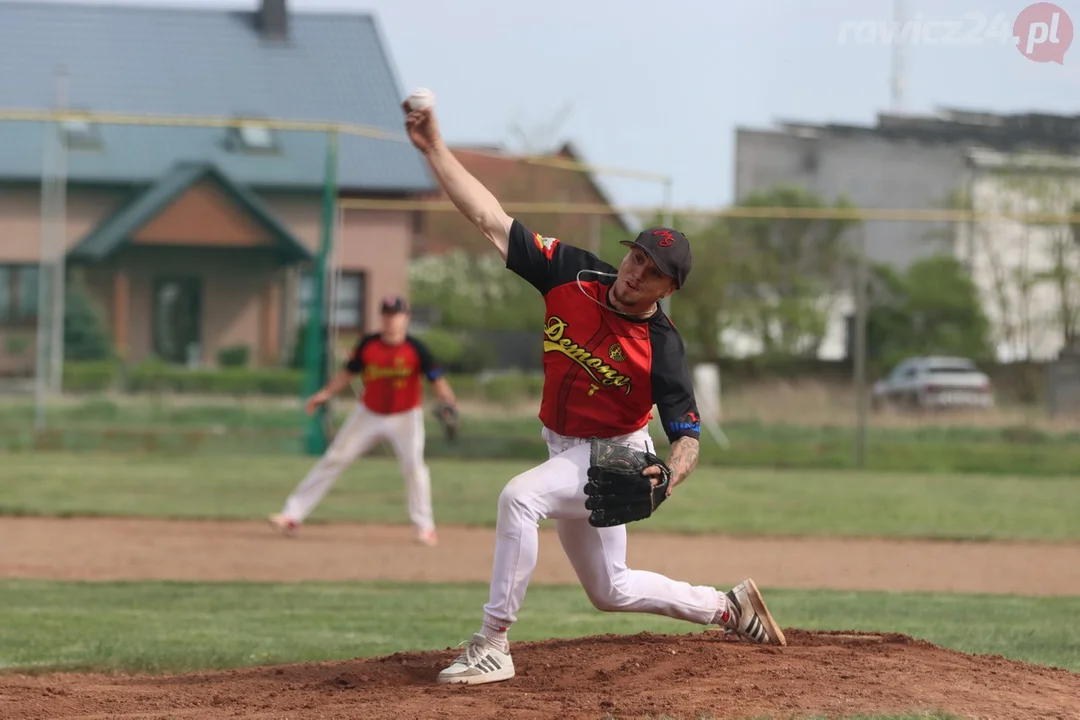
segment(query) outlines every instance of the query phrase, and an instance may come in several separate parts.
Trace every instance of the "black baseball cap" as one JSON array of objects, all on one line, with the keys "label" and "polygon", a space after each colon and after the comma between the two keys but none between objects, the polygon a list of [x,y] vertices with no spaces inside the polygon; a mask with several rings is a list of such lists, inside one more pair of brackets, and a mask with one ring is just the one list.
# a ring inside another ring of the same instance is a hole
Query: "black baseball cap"
[{"label": "black baseball cap", "polygon": [[390,314],[403,313],[408,311],[408,303],[403,297],[397,296],[387,296],[382,300],[381,307],[381,313],[386,314]]},{"label": "black baseball cap", "polygon": [[690,272],[692,263],[692,258],[689,242],[683,233],[671,228],[655,227],[644,230],[632,241],[625,240],[620,243],[627,246],[636,246],[647,254],[660,272],[675,280],[676,288],[681,288]]}]

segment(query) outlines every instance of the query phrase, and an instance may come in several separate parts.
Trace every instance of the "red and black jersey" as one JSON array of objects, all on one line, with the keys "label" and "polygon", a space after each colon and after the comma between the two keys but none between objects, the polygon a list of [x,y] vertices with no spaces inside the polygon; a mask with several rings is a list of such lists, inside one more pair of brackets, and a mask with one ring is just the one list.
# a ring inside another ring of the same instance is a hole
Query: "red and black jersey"
[{"label": "red and black jersey", "polygon": [[544,388],[539,417],[546,427],[562,435],[581,438],[621,436],[647,426],[655,403],[669,442],[683,436],[699,438],[700,422],[683,340],[668,317],[659,309],[649,318],[633,319],[615,312],[607,297],[617,269],[586,251],[532,232],[515,219],[511,227],[506,267],[532,284],[545,297],[546,313],[543,342]]},{"label": "red and black jersey", "polygon": [[401,344],[387,344],[378,333],[363,336],[358,341],[344,367],[353,374],[361,374],[364,387],[360,400],[372,412],[380,414],[391,414],[404,412],[418,407],[422,401],[421,376],[433,382],[442,375],[442,371],[427,347],[413,336],[407,336]]}]

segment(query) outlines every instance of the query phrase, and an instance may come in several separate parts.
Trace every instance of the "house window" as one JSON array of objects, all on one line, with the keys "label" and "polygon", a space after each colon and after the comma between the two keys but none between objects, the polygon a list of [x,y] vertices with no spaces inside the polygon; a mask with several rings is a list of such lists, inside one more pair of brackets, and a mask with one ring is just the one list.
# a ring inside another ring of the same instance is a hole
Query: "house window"
[{"label": "house window", "polygon": [[37,320],[38,309],[39,267],[31,265],[0,265],[0,325],[24,325],[33,323]]},{"label": "house window", "polygon": [[69,150],[100,150],[103,145],[98,126],[84,119],[69,119],[63,121],[60,126],[64,143]]},{"label": "house window", "polygon": [[266,124],[246,122],[238,127],[229,128],[228,145],[231,150],[247,153],[264,154],[277,152],[278,148],[276,137],[273,129]]},{"label": "house window", "polygon": [[[366,313],[366,274],[362,272],[343,272],[335,278],[330,277],[325,289],[328,297],[333,289],[332,284],[336,278],[336,295],[331,324],[339,328],[360,333],[364,332]],[[313,275],[309,272],[305,272],[300,281],[299,294],[299,318],[301,323],[306,322],[309,315],[308,311],[314,290]]]}]

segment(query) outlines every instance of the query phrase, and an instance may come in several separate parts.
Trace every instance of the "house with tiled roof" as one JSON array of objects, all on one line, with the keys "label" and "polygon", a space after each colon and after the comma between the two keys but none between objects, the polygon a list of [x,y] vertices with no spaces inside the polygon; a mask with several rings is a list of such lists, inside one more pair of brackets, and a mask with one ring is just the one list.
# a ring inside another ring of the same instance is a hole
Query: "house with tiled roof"
[{"label": "house with tiled roof", "polygon": [[[213,365],[220,349],[246,346],[255,365],[274,365],[285,359],[301,321],[311,262],[319,246],[328,139],[324,132],[271,129],[266,119],[350,124],[386,131],[403,139],[341,134],[338,140],[337,193],[345,197],[410,198],[430,194],[436,186],[418,152],[404,139],[400,103],[404,94],[375,18],[362,12],[298,13],[282,0],[253,0],[252,11],[151,6],[66,4],[0,0],[5,40],[0,47],[0,104],[0,227],[0,349],[22,346],[32,368],[41,254],[48,251],[50,199],[43,200],[43,178],[55,170],[63,180],[63,218],[58,225],[69,277],[81,276],[121,355],[132,362],[154,356],[170,362]],[[415,217],[409,212],[344,210],[339,216],[333,262],[339,267],[331,324],[346,332],[361,332],[376,326],[378,296],[405,292]],[[245,129],[127,122],[99,123],[92,113],[252,119]],[[11,119],[15,112],[58,108],[90,113],[86,121],[59,123]]]}]

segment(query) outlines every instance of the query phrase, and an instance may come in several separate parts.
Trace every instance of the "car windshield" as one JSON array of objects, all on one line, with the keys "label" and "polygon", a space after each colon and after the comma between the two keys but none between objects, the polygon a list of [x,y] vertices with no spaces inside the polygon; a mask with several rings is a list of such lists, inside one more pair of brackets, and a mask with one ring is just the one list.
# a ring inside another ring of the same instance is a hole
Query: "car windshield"
[{"label": "car windshield", "polygon": [[974,373],[979,371],[973,365],[954,364],[952,365],[933,365],[928,368],[929,374],[935,374]]}]

